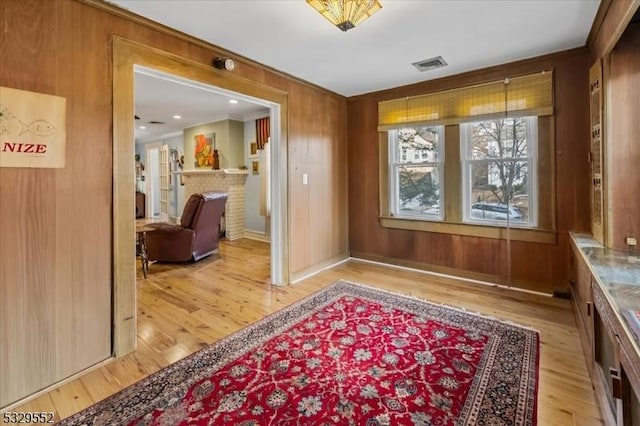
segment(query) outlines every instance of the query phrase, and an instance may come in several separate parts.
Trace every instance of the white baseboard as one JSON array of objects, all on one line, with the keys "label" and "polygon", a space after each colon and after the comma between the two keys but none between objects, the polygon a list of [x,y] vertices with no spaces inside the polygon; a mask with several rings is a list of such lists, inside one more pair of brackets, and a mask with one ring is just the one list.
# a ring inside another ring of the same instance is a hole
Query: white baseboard
[{"label": "white baseboard", "polygon": [[0,411],[8,411],[18,407],[27,403],[62,386],[82,377],[87,374],[100,368],[116,360],[115,356],[111,356],[104,360],[90,366],[46,387],[26,396],[3,407],[0,407]]},{"label": "white baseboard", "polygon": [[265,234],[264,232],[257,231],[246,229],[244,231],[244,238],[270,243],[270,236]]},{"label": "white baseboard", "polygon": [[290,279],[290,284],[295,284],[320,273],[326,270],[330,269],[346,262],[350,260],[348,253],[321,263],[311,268],[302,271],[297,274],[293,275],[291,281]]},{"label": "white baseboard", "polygon": [[421,273],[427,275],[435,276],[482,285],[501,288],[511,290],[519,291],[532,294],[549,297],[553,297],[553,294],[541,292],[500,284],[448,274],[409,267],[388,263],[381,262],[355,257],[350,257],[348,260],[365,263],[396,269],[412,272]]}]

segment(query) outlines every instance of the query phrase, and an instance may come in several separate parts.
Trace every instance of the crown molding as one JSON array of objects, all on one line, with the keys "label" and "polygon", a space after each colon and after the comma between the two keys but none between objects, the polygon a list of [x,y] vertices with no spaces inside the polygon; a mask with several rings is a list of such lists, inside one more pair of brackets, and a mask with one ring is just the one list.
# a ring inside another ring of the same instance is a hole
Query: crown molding
[{"label": "crown molding", "polygon": [[242,121],[248,121],[268,117],[270,116],[270,111],[268,110],[264,112],[259,112],[251,113],[247,114],[242,117]]},{"label": "crown molding", "polygon": [[183,136],[183,131],[178,131],[176,132],[175,132],[164,134],[157,136],[146,136],[135,140],[136,145],[137,144],[143,144],[151,142],[162,141],[166,139],[172,138],[180,136]]}]

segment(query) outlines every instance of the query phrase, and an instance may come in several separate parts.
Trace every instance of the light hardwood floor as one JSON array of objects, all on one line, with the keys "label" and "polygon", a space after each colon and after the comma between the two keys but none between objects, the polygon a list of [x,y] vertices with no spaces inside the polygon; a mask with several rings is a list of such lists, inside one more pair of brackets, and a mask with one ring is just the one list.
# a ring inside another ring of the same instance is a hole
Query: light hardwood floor
[{"label": "light hardwood floor", "polygon": [[57,419],[66,417],[106,397],[205,346],[340,279],[363,283],[435,302],[454,306],[539,329],[541,340],[540,373],[538,404],[538,425],[599,425],[602,420],[587,371],[569,301],[412,272],[352,261],[326,271],[292,286],[276,287],[269,286],[269,246],[265,243],[242,239],[221,244],[220,255],[187,265],[151,265],[148,279],[144,280],[138,270],[138,346],[135,352],[109,363],[12,411],[55,411]]}]

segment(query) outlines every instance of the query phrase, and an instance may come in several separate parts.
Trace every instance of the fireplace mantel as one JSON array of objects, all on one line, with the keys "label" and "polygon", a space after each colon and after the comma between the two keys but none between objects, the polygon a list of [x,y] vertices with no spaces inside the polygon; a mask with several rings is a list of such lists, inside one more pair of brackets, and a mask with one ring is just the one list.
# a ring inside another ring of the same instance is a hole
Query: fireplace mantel
[{"label": "fireplace mantel", "polygon": [[248,170],[232,169],[223,169],[219,170],[205,169],[196,169],[192,170],[185,170],[181,172],[177,172],[176,174],[190,175],[211,174],[234,175],[248,175]]}]

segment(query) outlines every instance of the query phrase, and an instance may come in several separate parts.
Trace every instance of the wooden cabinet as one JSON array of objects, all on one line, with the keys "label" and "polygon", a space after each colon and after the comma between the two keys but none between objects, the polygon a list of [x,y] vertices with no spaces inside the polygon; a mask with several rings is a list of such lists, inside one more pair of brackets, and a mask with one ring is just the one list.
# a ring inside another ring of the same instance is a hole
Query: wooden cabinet
[{"label": "wooden cabinet", "polygon": [[572,235],[570,258],[570,279],[573,308],[587,365],[605,424],[609,426],[640,426],[640,353],[638,349],[639,339],[628,327],[624,315],[630,308],[637,310],[640,305],[640,292],[637,281],[630,277],[637,277],[636,263],[629,261],[628,253],[602,247],[590,237]]},{"label": "wooden cabinet", "polygon": [[588,266],[576,247],[572,245],[571,258],[571,291],[573,307],[584,353],[589,373],[593,378],[593,362],[594,358],[593,351],[594,324],[593,317],[592,276]]},{"label": "wooden cabinet", "polygon": [[[622,412],[625,426],[640,426],[640,390],[633,387],[633,379],[629,377],[628,370],[630,369],[625,365],[632,365],[627,362],[626,354],[623,349],[622,356],[622,369],[621,373],[622,379]],[[636,368],[640,368],[640,366],[635,366]]]},{"label": "wooden cabinet", "polygon": [[628,426],[635,426],[640,425],[640,366],[637,353],[633,349],[633,344],[608,300],[603,289],[598,285],[594,285],[593,289],[594,303],[594,367],[592,378],[598,399],[606,422],[611,425]]}]

